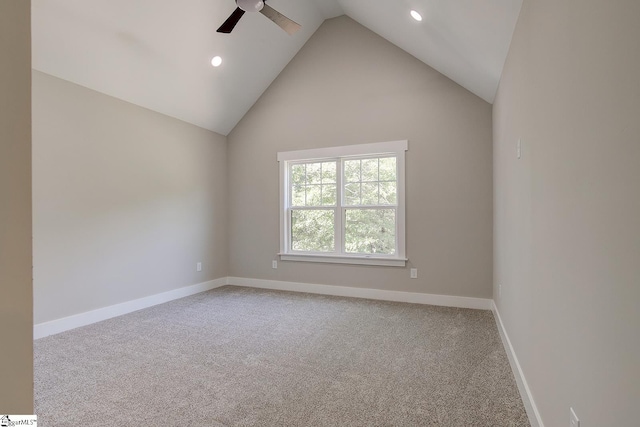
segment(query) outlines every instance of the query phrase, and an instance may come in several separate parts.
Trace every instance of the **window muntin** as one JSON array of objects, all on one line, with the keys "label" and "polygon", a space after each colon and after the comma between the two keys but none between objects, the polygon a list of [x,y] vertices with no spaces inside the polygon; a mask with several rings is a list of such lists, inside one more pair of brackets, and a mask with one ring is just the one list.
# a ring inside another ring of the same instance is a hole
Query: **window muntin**
[{"label": "window muntin", "polygon": [[404,152],[407,148],[407,141],[392,142],[278,153],[278,159],[281,163],[281,259],[326,262],[390,265],[403,265],[406,260],[404,253]]},{"label": "window muntin", "polygon": [[343,204],[346,206],[365,206],[388,205],[396,205],[397,201],[397,177],[396,156],[385,156],[383,157],[369,157],[343,160],[344,181],[344,199]]},{"label": "window muntin", "polygon": [[336,161],[324,161],[320,162],[300,163],[291,163],[289,168],[290,196],[289,204],[293,207],[312,206],[335,206],[337,201],[336,174]]}]

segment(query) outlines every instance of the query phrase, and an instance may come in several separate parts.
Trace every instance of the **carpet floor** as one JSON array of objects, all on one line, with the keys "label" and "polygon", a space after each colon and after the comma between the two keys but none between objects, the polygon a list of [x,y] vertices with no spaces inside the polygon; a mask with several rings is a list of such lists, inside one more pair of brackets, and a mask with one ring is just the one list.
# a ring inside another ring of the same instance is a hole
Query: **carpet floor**
[{"label": "carpet floor", "polygon": [[40,427],[126,425],[195,426],[530,426],[491,312],[226,286],[206,292],[45,338],[34,342],[35,380],[35,408]]}]

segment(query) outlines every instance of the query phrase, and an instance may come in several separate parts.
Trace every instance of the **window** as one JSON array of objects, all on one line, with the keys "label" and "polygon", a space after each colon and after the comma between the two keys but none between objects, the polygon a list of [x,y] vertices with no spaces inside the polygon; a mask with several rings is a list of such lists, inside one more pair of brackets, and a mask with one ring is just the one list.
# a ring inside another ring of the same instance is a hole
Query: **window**
[{"label": "window", "polygon": [[408,141],[389,142],[286,152],[277,153],[280,166],[281,245],[279,254],[282,260],[401,266],[405,265],[404,155],[408,147]]}]

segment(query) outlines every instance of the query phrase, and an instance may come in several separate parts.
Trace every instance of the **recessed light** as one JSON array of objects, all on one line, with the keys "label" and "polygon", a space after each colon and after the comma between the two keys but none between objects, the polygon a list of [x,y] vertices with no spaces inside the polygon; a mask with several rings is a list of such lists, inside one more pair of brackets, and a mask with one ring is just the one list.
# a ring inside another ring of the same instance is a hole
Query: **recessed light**
[{"label": "recessed light", "polygon": [[411,10],[410,13],[414,20],[415,19],[417,21],[422,21],[422,16],[417,11],[413,10]]},{"label": "recessed light", "polygon": [[212,58],[211,63],[212,66],[217,67],[221,65],[222,63],[222,59],[220,56],[216,56]]}]

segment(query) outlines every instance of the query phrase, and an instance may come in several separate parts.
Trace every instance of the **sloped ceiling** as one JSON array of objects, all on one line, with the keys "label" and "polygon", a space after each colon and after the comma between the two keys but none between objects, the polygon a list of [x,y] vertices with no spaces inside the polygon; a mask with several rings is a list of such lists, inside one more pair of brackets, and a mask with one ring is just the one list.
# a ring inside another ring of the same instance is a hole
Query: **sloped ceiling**
[{"label": "sloped ceiling", "polygon": [[[217,28],[235,8],[234,0],[32,0],[32,20],[33,68],[46,73],[222,134],[227,135],[321,24],[324,20],[345,14],[442,73],[488,102],[493,101],[522,0],[330,0],[270,0],[269,5],[302,25],[302,30],[291,37],[259,13],[246,13],[231,35],[215,33]],[[216,55],[223,57],[223,64],[217,68],[210,66],[210,59]],[[408,15],[411,9],[417,10],[425,19],[417,23]]]}]

